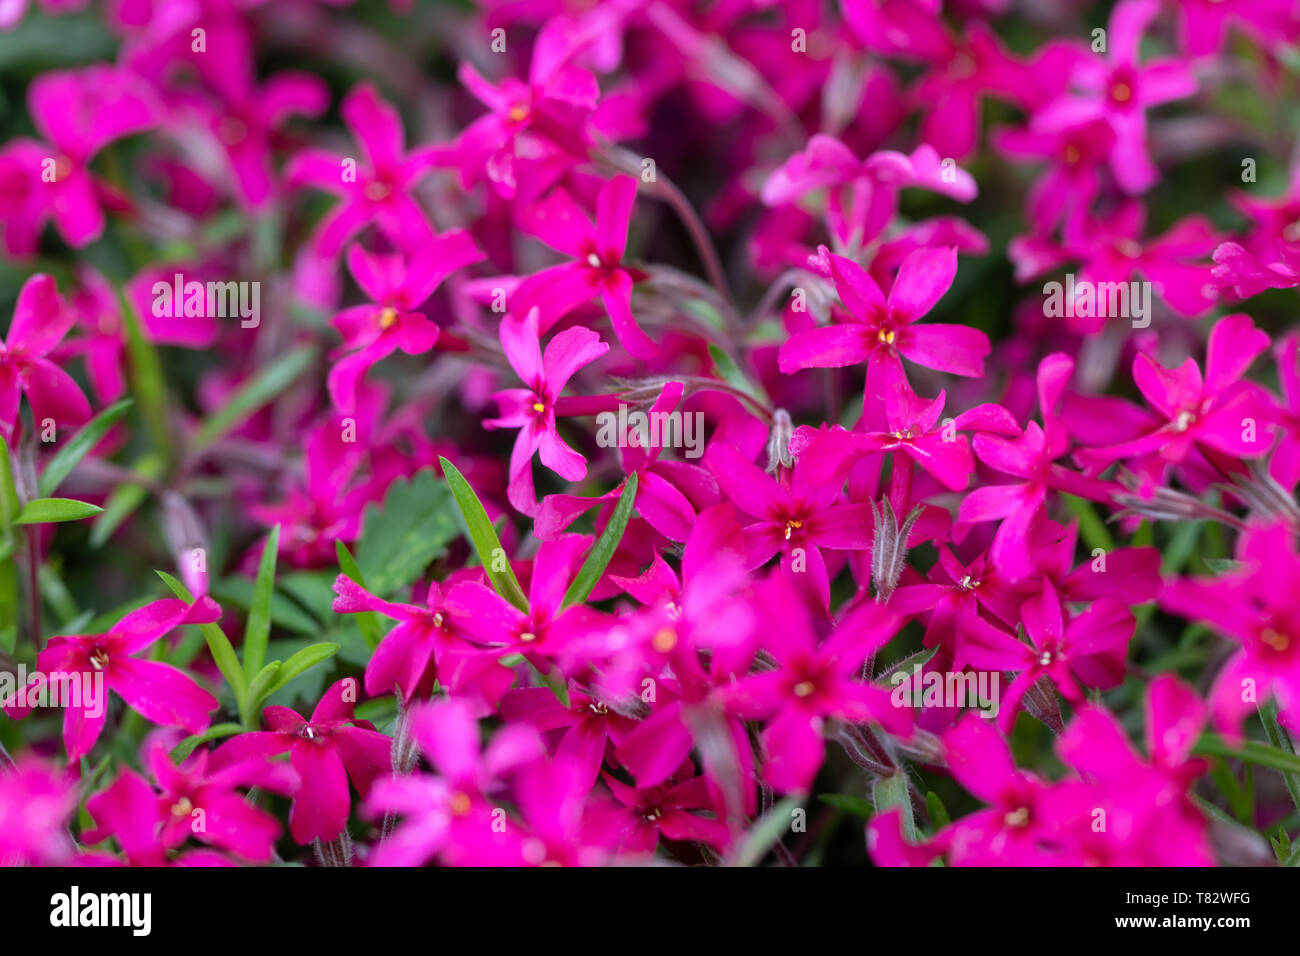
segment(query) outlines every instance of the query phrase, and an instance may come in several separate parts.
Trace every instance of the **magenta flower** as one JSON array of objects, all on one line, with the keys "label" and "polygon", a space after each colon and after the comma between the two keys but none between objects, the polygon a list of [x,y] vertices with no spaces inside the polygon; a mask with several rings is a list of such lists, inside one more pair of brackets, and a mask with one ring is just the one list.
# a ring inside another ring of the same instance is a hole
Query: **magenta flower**
[{"label": "magenta flower", "polygon": [[421,706],[409,715],[411,733],[438,775],[420,773],[390,776],[377,780],[366,803],[366,815],[399,814],[407,818],[367,861],[372,866],[418,866],[434,858],[448,865],[520,865],[523,861],[522,839],[516,821],[499,820],[498,808],[505,781],[545,754],[536,730],[517,722],[504,726],[484,749],[479,727],[470,708],[461,701],[447,700]]},{"label": "magenta flower", "polygon": [[525,687],[509,691],[501,701],[500,712],[503,718],[513,724],[523,724],[534,727],[540,732],[565,731],[558,739],[555,753],[574,760],[589,773],[589,785],[594,785],[600,774],[606,751],[612,742],[616,747],[636,723],[633,719],[618,713],[598,698],[578,692],[570,692],[568,708],[562,705],[550,689]]},{"label": "magenta flower", "polygon": [[519,610],[479,580],[455,584],[447,594],[447,607],[467,640],[495,649],[499,656],[521,654],[546,674],[554,661],[565,661],[572,650],[567,646],[603,629],[604,616],[580,604],[564,607],[563,600],[568,586],[592,540],[584,535],[567,535],[542,544],[532,564],[528,611]]},{"label": "magenta flower", "polygon": [[454,157],[467,190],[485,175],[502,197],[512,200],[519,189],[519,174],[549,159],[567,167],[586,156],[589,139],[586,124],[596,107],[601,92],[593,74],[565,62],[574,51],[561,21],[556,19],[543,28],[534,49],[527,83],[509,76],[495,85],[483,78],[468,62],[462,63],[458,73],[461,83],[491,111],[468,126],[448,154]]},{"label": "magenta flower", "polygon": [[1115,135],[1109,161],[1117,183],[1129,194],[1143,193],[1155,183],[1159,174],[1148,155],[1146,109],[1194,94],[1198,84],[1188,64],[1173,58],[1137,63],[1142,33],[1159,12],[1159,0],[1124,0],[1113,8],[1107,33],[1107,57],[1081,57],[1075,65],[1073,79],[1085,94],[1085,98],[1065,98],[1046,108],[1036,119],[1047,126],[1073,124],[1100,116],[1110,124]]},{"label": "magenta flower", "polygon": [[908,736],[912,726],[911,711],[893,706],[888,690],[861,682],[862,663],[896,634],[899,622],[892,612],[876,604],[864,603],[820,640],[812,620],[782,576],[768,579],[763,597],[768,614],[760,642],[777,662],[777,668],[752,675],[718,692],[731,710],[744,717],[769,719],[762,736],[766,758],[763,767],[764,779],[779,792],[807,791],[824,759],[823,728],[828,717],[855,723],[875,722],[893,734]]},{"label": "magenta flower", "polygon": [[806,587],[824,609],[829,601],[829,574],[821,549],[845,550],[871,547],[872,514],[870,504],[841,502],[843,484],[853,460],[847,443],[830,434],[815,440],[796,463],[791,474],[778,478],[767,475],[730,445],[713,443],[705,459],[724,494],[742,511],[758,519],[744,527],[750,569],[760,567],[779,552],[782,556],[782,567],[796,584]]},{"label": "magenta flower", "polygon": [[511,504],[525,513],[533,513],[536,505],[531,466],[532,455],[539,452],[542,463],[568,481],[579,481],[586,475],[586,459],[563,441],[556,428],[556,408],[562,391],[575,373],[604,355],[609,348],[595,332],[583,327],[569,328],[556,335],[547,345],[544,354],[540,347],[537,311],[533,308],[521,319],[510,315],[502,320],[500,334],[507,360],[526,387],[498,392],[493,397],[499,405],[499,417],[484,421],[485,428],[520,428],[510,459],[508,494]]},{"label": "magenta flower", "polygon": [[1257,458],[1270,450],[1270,427],[1276,416],[1276,401],[1263,388],[1242,378],[1254,359],[1269,348],[1270,338],[1247,315],[1239,313],[1221,318],[1211,331],[1206,349],[1205,375],[1192,357],[1175,369],[1166,369],[1144,352],[1135,357],[1132,372],[1138,388],[1163,421],[1156,429],[1125,443],[1080,450],[1079,459],[1100,468],[1118,459],[1153,455],[1170,464],[1182,463],[1197,447],[1239,458]]},{"label": "magenta flower", "polygon": [[370,304],[345,309],[330,320],[345,338],[339,354],[347,353],[330,371],[328,384],[332,400],[339,411],[349,415],[355,409],[357,385],[369,368],[399,348],[411,356],[431,350],[439,337],[439,327],[418,310],[450,273],[483,259],[483,255],[467,232],[456,230],[435,237],[421,245],[408,261],[399,255],[370,254],[356,244],[348,252],[348,268],[358,284],[371,300]]},{"label": "magenta flower", "polygon": [[[681,781],[640,788],[629,786],[607,773],[601,777],[618,803],[594,814],[586,824],[588,831],[601,834],[600,841],[609,843],[618,854],[636,855],[653,853],[661,839],[707,844],[721,851],[729,846],[732,834],[719,816],[718,804],[706,776],[697,776]],[[698,811],[712,812],[714,817],[702,816]]]},{"label": "magenta flower", "polygon": [[[53,637],[37,657],[38,674],[27,684],[28,695],[65,681],[77,679],[83,689],[82,706],[67,706],[64,713],[63,740],[70,762],[89,753],[104,730],[107,718],[107,699],[87,700],[86,693],[101,680],[104,691],[112,690],[143,717],[160,726],[181,728],[192,734],[204,731],[209,723],[209,713],[217,708],[218,700],[199,686],[191,677],[167,663],[134,657],[178,626],[216,622],[222,614],[217,604],[208,597],[201,597],[191,605],[177,599],[157,600],[127,614],[103,634]],[[5,712],[16,718],[26,717],[33,707],[6,703]]]},{"label": "magenta flower", "polygon": [[1300,703],[1300,611],[1291,596],[1300,581],[1300,558],[1295,549],[1292,530],[1283,523],[1249,529],[1239,541],[1238,549],[1241,565],[1218,577],[1178,579],[1167,584],[1159,602],[1164,608],[1183,617],[1208,623],[1222,636],[1240,645],[1219,671],[1208,698],[1216,728],[1229,737],[1240,738],[1242,720],[1272,697],[1283,711],[1294,712]]},{"label": "magenta flower", "polygon": [[1146,738],[1149,762],[1137,755],[1119,721],[1103,708],[1089,705],[1079,711],[1056,745],[1062,761],[1102,790],[1090,800],[1094,819],[1098,808],[1104,811],[1104,831],[1087,826],[1085,851],[1090,865],[1215,866],[1205,817],[1189,796],[1189,786],[1209,767],[1206,761],[1189,757],[1206,722],[1206,708],[1193,690],[1168,673],[1152,680],[1146,698]]},{"label": "magenta flower", "polygon": [[364,799],[376,778],[391,772],[391,739],[376,730],[370,722],[354,718],[356,680],[350,677],[336,682],[326,691],[308,721],[287,707],[268,706],[263,713],[270,730],[240,734],[213,751],[211,766],[215,772],[250,760],[264,761],[279,754],[290,753],[290,765],[301,780],[290,813],[290,833],[299,844],[332,840],[345,829],[350,811],[349,778]]},{"label": "magenta flower", "polygon": [[16,764],[0,764],[0,866],[62,866],[73,862],[76,848],[66,826],[78,806],[78,795],[74,780],[45,762],[31,756],[21,756]]},{"label": "magenta flower", "polygon": [[1005,733],[1011,731],[1023,694],[1046,674],[1068,700],[1079,702],[1084,698],[1079,682],[1103,688],[1115,686],[1122,680],[1127,647],[1136,625],[1131,611],[1117,601],[1104,598],[1094,601],[1085,612],[1071,617],[1064,616],[1060,597],[1050,582],[1044,581],[1042,592],[1021,607],[1021,618],[1029,645],[993,627],[980,628],[964,646],[964,659],[956,663],[980,669],[1018,672],[1000,703],[998,722]]},{"label": "magenta flower", "polygon": [[608,313],[616,336],[632,357],[653,358],[657,348],[639,326],[631,311],[632,288],[643,273],[623,265],[630,219],[637,191],[637,180],[627,176],[617,176],[602,185],[596,199],[596,220],[594,226],[585,212],[568,192],[558,188],[526,211],[523,226],[553,248],[572,257],[573,261],[542,270],[521,282],[510,298],[511,309],[517,316],[538,308],[540,331],[544,333],[569,312],[594,297],[599,297]]},{"label": "magenta flower", "polygon": [[310,149],[297,153],[286,170],[287,181],[294,186],[308,185],[333,194],[341,200],[316,227],[312,247],[314,256],[331,262],[349,240],[372,222],[398,249],[416,249],[436,238],[421,207],[408,193],[428,173],[437,157],[436,150],[426,147],[407,152],[399,114],[367,83],[359,84],[343,99],[341,110],[344,121],[353,133],[364,155],[362,159]]},{"label": "magenta flower", "polygon": [[833,368],[867,362],[867,401],[880,399],[903,379],[900,355],[922,366],[961,375],[980,376],[991,345],[983,332],[966,326],[942,324],[913,325],[930,311],[951,285],[958,267],[955,248],[917,250],[904,258],[888,297],[864,269],[852,260],[833,254],[828,258],[835,287],[852,320],[794,334],[780,349],[780,369],[787,374],[809,367]]},{"label": "magenta flower", "polygon": [[105,227],[104,200],[116,193],[90,172],[89,164],[98,152],[115,140],[141,132],[153,124],[158,111],[148,87],[137,76],[115,66],[99,65],[76,71],[50,71],[36,78],[29,87],[29,112],[45,142],[15,139],[0,155],[0,212],[4,213],[4,245],[12,255],[24,257],[36,254],[45,222],[53,220],[67,244],[80,249],[101,236]]},{"label": "magenta flower", "polygon": [[76,314],[59,295],[54,278],[39,273],[28,279],[20,290],[13,317],[5,342],[0,344],[0,430],[9,441],[19,421],[20,394],[27,395],[38,430],[46,420],[53,420],[56,425],[77,424],[89,418],[90,407],[85,395],[71,377],[46,357],[56,347],[76,321]]},{"label": "magenta flower", "polygon": [[435,582],[429,585],[424,607],[385,601],[369,593],[344,575],[339,575],[334,584],[335,598],[332,609],[337,613],[379,612],[398,621],[376,648],[366,668],[365,689],[369,696],[378,696],[398,689],[407,705],[417,693],[431,693],[435,677],[452,696],[473,698],[494,707],[513,682],[514,672],[498,663],[499,654],[483,651],[470,645],[458,633],[444,599],[441,587]]},{"label": "magenta flower", "polygon": [[[114,836],[131,865],[156,866],[165,864],[169,853],[192,839],[252,862],[269,862],[282,827],[274,816],[250,803],[235,787],[260,787],[286,796],[299,785],[296,773],[285,764],[250,761],[234,764],[219,771],[209,771],[209,752],[202,749],[178,766],[172,762],[167,746],[156,740],[146,747],[145,763],[160,793],[136,773],[125,770],[111,786],[87,800],[87,809],[99,826],[84,835],[84,843],[93,844]],[[192,851],[186,855],[191,865],[205,859]],[[226,864],[226,860],[207,860],[214,863]]]}]

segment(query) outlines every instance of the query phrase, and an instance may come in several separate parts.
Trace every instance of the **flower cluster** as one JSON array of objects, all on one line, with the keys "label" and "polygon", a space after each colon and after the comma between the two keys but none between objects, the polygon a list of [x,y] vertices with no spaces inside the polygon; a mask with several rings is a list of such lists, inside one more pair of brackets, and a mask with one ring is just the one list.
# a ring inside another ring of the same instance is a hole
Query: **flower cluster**
[{"label": "flower cluster", "polygon": [[1291,318],[1300,281],[1299,8],[1290,0],[1119,0],[1100,9],[987,0],[480,2],[365,5],[310,0],[74,3],[0,4],[0,40],[87,36],[92,48],[37,42],[0,147],[0,284],[13,310],[0,356],[0,861],[42,865],[562,865],[868,862],[878,865],[1296,865],[1300,824],[1300,502],[1300,333]]}]

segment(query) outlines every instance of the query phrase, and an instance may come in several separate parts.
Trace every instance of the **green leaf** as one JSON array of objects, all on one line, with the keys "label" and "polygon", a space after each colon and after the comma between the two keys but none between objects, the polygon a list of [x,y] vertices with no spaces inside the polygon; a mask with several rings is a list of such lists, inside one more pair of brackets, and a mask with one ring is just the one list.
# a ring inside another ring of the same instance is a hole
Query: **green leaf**
[{"label": "green leaf", "polygon": [[447,543],[457,537],[458,531],[452,499],[446,485],[438,481],[431,467],[419,472],[410,480],[399,479],[390,485],[382,505],[372,504],[366,509],[361,540],[357,543],[356,564],[364,574],[368,590],[380,597],[387,597],[416,581],[431,561],[445,552]]},{"label": "green leaf", "polygon": [[888,777],[878,778],[873,785],[873,799],[878,813],[896,807],[901,811],[903,830],[906,839],[912,843],[919,843],[921,839],[914,817],[910,795],[910,785],[905,771],[901,771]]},{"label": "green leaf", "polygon": [[187,737],[178,744],[171,752],[170,757],[174,764],[178,764],[188,758],[198,746],[212,741],[237,734],[245,729],[242,725],[235,723],[222,723],[210,727],[204,732]]},{"label": "green leaf", "polygon": [[848,794],[819,794],[818,799],[824,803],[842,811],[867,819],[873,815],[873,807],[870,801],[862,797]]},{"label": "green leaf", "polygon": [[7,442],[0,437],[0,519],[7,533],[9,527],[17,517],[20,509],[20,502],[15,486],[9,448]]},{"label": "green leaf", "polygon": [[[377,614],[372,611],[364,611],[354,615],[363,638],[372,649],[377,648],[384,635]],[[361,587],[368,590],[360,569],[343,542],[336,539],[336,552],[342,573]]]},{"label": "green leaf", "polygon": [[1109,554],[1116,549],[1115,541],[1105,523],[1097,514],[1088,500],[1069,494],[1060,495],[1070,512],[1079,522],[1079,534],[1089,551],[1099,548]]},{"label": "green leaf", "polygon": [[134,401],[128,398],[117,402],[96,416],[81,429],[65,444],[52,457],[38,480],[38,493],[43,496],[51,495],[76,466],[100,441],[112,426],[123,417]]},{"label": "green leaf", "polygon": [[291,352],[262,369],[239,389],[224,407],[206,421],[195,437],[191,452],[197,453],[206,449],[230,430],[238,426],[271,401],[289,386],[316,360],[315,348],[308,346]]},{"label": "green leaf", "polygon": [[771,402],[770,398],[760,384],[753,382],[743,373],[730,356],[722,348],[715,344],[708,344],[708,350],[713,363],[722,379],[733,388],[747,396],[759,407],[770,407]]},{"label": "green leaf", "polygon": [[270,609],[275,582],[275,575],[280,532],[278,523],[271,531],[262,552],[254,588],[253,597],[246,623],[243,650],[243,665],[246,673],[255,674],[261,671],[265,658],[271,623]]},{"label": "green leaf", "polygon": [[68,498],[38,498],[26,503],[13,523],[22,525],[54,523],[79,520],[101,513],[103,509],[90,503]]},{"label": "green leaf", "polygon": [[273,683],[278,677],[283,667],[282,662],[276,660],[266,664],[249,685],[249,706],[250,712],[257,712],[265,699],[273,693]]},{"label": "green leaf", "polygon": [[933,828],[937,831],[946,827],[951,823],[951,818],[939,795],[932,791],[927,793],[925,798],[927,809]]},{"label": "green leaf", "polygon": [[751,827],[733,862],[734,866],[745,867],[755,866],[791,827],[793,820],[792,812],[800,805],[804,798],[802,794],[793,794],[780,801]]},{"label": "green leaf", "polygon": [[1206,733],[1192,751],[1199,756],[1211,756],[1235,759],[1287,773],[1300,773],[1300,756],[1271,746],[1259,741],[1247,740],[1237,747],[1232,747],[1216,734]]},{"label": "green leaf", "polygon": [[124,324],[130,361],[130,377],[132,390],[138,400],[144,421],[154,444],[155,452],[165,458],[169,455],[172,445],[168,424],[168,404],[161,362],[156,348],[144,334],[134,304],[121,287],[115,289]]},{"label": "green leaf", "polygon": [[278,675],[269,690],[268,695],[276,692],[302,673],[333,656],[338,650],[340,645],[332,642],[321,642],[306,647],[289,657],[281,666]]},{"label": "green leaf", "polygon": [[20,613],[18,592],[18,573],[13,557],[5,557],[0,562],[0,651],[12,654],[16,648],[18,620]]},{"label": "green leaf", "polygon": [[596,586],[619,545],[633,510],[638,486],[638,475],[634,471],[627,480],[611,519],[591,550],[565,595],[563,603],[566,607],[584,602]]},{"label": "green leaf", "polygon": [[528,602],[508,560],[503,561],[505,568],[502,572],[495,569],[495,558],[506,555],[499,539],[476,493],[456,467],[444,457],[440,459],[446,481],[458,505],[466,527],[481,562],[497,593],[520,610],[528,612]]},{"label": "green leaf", "polygon": [[[228,638],[216,623],[197,624],[206,641],[215,663],[232,690],[244,725],[248,726],[246,677],[238,658]],[[188,603],[192,603],[194,598],[183,583],[165,572],[159,570],[155,572],[175,595]]]}]

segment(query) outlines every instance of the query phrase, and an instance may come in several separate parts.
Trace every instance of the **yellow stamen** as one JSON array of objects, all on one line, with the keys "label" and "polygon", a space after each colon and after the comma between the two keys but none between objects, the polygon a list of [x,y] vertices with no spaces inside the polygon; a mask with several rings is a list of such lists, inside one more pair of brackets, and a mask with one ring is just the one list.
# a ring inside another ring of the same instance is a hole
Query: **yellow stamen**
[{"label": "yellow stamen", "polygon": [[1278,652],[1283,652],[1287,650],[1290,644],[1290,637],[1286,634],[1278,631],[1272,628],[1267,628],[1259,634],[1261,641]]},{"label": "yellow stamen", "polygon": [[379,325],[381,329],[387,329],[396,323],[398,317],[398,313],[396,309],[390,306],[383,309],[379,318]]},{"label": "yellow stamen", "polygon": [[895,343],[896,338],[896,334],[893,330],[881,329],[878,334],[878,342],[887,345],[891,345]]},{"label": "yellow stamen", "polygon": [[677,642],[677,635],[675,631],[669,628],[664,628],[657,632],[652,640],[652,646],[655,651],[662,654],[670,652],[675,646]]},{"label": "yellow stamen", "polygon": [[793,692],[796,696],[801,698],[811,696],[815,690],[815,685],[810,681],[802,681],[793,687]]}]

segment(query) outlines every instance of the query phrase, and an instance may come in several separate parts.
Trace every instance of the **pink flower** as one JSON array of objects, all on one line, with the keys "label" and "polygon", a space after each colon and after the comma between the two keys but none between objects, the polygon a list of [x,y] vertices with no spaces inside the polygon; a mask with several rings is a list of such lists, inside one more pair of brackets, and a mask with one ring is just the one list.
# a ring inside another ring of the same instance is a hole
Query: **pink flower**
[{"label": "pink flower", "polygon": [[919,249],[904,258],[888,297],[864,269],[852,260],[833,254],[829,255],[831,273],[838,293],[852,320],[794,334],[780,349],[779,368],[787,374],[809,367],[833,368],[867,362],[867,401],[880,400],[903,379],[900,355],[923,366],[960,375],[979,376],[990,347],[986,334],[968,326],[940,324],[916,325],[912,324],[929,312],[951,285],[958,267],[955,248]]},{"label": "pink flower", "polygon": [[15,765],[0,763],[0,866],[62,866],[73,862],[76,848],[67,830],[68,821],[77,810],[78,796],[74,781],[50,765],[34,757],[21,755]]},{"label": "pink flower", "polygon": [[425,607],[384,601],[366,591],[344,575],[339,575],[334,584],[335,598],[332,609],[337,613],[378,612],[399,621],[374,650],[365,672],[365,687],[367,695],[378,696],[398,688],[406,705],[419,692],[430,693],[435,676],[451,696],[465,696],[494,708],[514,680],[514,672],[498,663],[499,653],[486,652],[467,643],[452,621],[440,586],[435,582],[429,585]]},{"label": "pink flower", "polygon": [[1292,596],[1300,583],[1300,558],[1295,549],[1292,531],[1283,522],[1249,529],[1238,542],[1239,567],[1217,577],[1180,579],[1167,583],[1160,604],[1171,613],[1211,624],[1219,635],[1240,645],[1220,669],[1209,695],[1209,704],[1216,728],[1229,737],[1239,739],[1244,718],[1272,696],[1281,710],[1291,712],[1300,706],[1300,612]]},{"label": "pink flower", "polygon": [[139,133],[153,124],[157,110],[149,91],[140,78],[115,66],[97,65],[77,71],[50,71],[36,78],[28,88],[29,112],[45,142],[16,139],[0,155],[0,194],[10,194],[13,209],[0,208],[5,217],[4,246],[12,255],[25,257],[36,253],[43,225],[51,218],[68,244],[80,249],[99,237],[105,228],[104,199],[116,194],[88,170],[94,156],[113,140]]},{"label": "pink flower", "polygon": [[343,310],[331,320],[345,339],[340,351],[348,353],[330,370],[328,386],[336,408],[347,415],[355,410],[357,384],[370,367],[399,348],[411,356],[432,350],[439,334],[439,327],[418,310],[450,272],[482,260],[483,255],[468,233],[455,229],[421,244],[408,261],[399,255],[370,254],[356,244],[348,252],[348,268],[372,303]]},{"label": "pink flower", "polygon": [[[105,690],[112,690],[143,717],[159,726],[184,728],[188,733],[199,733],[209,726],[209,713],[217,708],[219,701],[181,671],[167,663],[133,657],[180,625],[216,622],[222,615],[219,606],[208,597],[201,597],[191,605],[175,598],[155,601],[127,614],[104,634],[53,637],[37,657],[38,675],[28,684],[28,694],[76,677],[83,689],[82,706],[67,706],[64,715],[63,741],[71,762],[89,753],[105,728],[107,713],[107,698],[101,698],[97,705],[83,696],[98,678]],[[32,711],[31,705],[19,706],[5,705],[5,712],[20,719]]]},{"label": "pink flower", "polygon": [[576,372],[605,354],[609,348],[595,332],[583,327],[569,328],[556,335],[547,345],[544,354],[540,347],[537,312],[533,308],[522,319],[508,315],[501,323],[500,336],[507,360],[526,387],[498,392],[494,397],[500,408],[499,417],[484,422],[485,428],[520,428],[511,455],[508,494],[511,504],[525,513],[532,513],[536,506],[531,467],[533,453],[539,453],[542,463],[568,481],[582,480],[586,473],[586,459],[563,441],[556,428],[556,409],[562,391]]},{"label": "pink flower", "polygon": [[1094,601],[1087,610],[1071,618],[1063,614],[1060,597],[1050,582],[1045,581],[1040,593],[1021,607],[1021,621],[1032,644],[1027,644],[991,626],[980,628],[964,646],[964,659],[956,663],[981,669],[1018,672],[1001,701],[998,720],[1004,732],[1011,732],[1022,696],[1044,675],[1048,676],[1066,698],[1079,703],[1084,697],[1078,681],[1104,688],[1118,685],[1122,678],[1128,642],[1134,631],[1134,615],[1120,602],[1104,598]]},{"label": "pink flower", "polygon": [[135,772],[124,771],[113,785],[87,800],[87,810],[99,825],[84,835],[84,843],[93,844],[114,836],[132,865],[163,866],[169,852],[187,843],[190,838],[254,862],[269,862],[281,829],[274,816],[249,802],[235,787],[258,787],[287,796],[299,783],[296,773],[285,764],[251,761],[236,763],[217,771],[209,770],[209,751],[200,750],[178,766],[172,762],[167,746],[156,740],[146,747],[145,762],[159,792]]},{"label": "pink flower", "polygon": [[90,416],[90,407],[85,395],[71,377],[46,357],[60,342],[76,320],[76,313],[68,307],[58,292],[54,278],[39,273],[28,279],[21,288],[6,341],[0,344],[0,429],[7,440],[11,438],[19,420],[20,394],[27,395],[38,430],[47,418],[60,425],[81,423]]},{"label": "pink flower", "polygon": [[1109,159],[1117,183],[1130,195],[1144,192],[1154,184],[1159,174],[1148,156],[1146,114],[1148,108],[1192,95],[1198,86],[1190,68],[1180,60],[1171,58],[1138,64],[1138,55],[1142,32],[1159,12],[1159,0],[1124,0],[1113,8],[1107,33],[1107,57],[1081,57],[1075,65],[1073,80],[1087,94],[1085,98],[1065,98],[1046,108],[1035,120],[1049,126],[1071,125],[1097,116],[1106,119],[1116,134]]},{"label": "pink flower", "polygon": [[768,719],[762,737],[766,758],[762,771],[767,782],[780,792],[807,791],[824,759],[823,728],[828,717],[855,723],[873,722],[902,737],[911,734],[911,711],[893,706],[888,690],[861,682],[862,663],[896,634],[899,622],[891,611],[867,602],[853,611],[826,636],[819,638],[812,620],[782,576],[767,580],[760,599],[768,612],[760,643],[777,662],[777,668],[748,676],[718,693],[732,711],[744,717]]},{"label": "pink flower", "polygon": [[290,832],[298,844],[332,840],[345,829],[350,811],[349,778],[364,799],[376,778],[391,772],[391,739],[376,730],[370,722],[356,719],[353,714],[356,696],[356,679],[346,678],[333,684],[324,694],[308,721],[287,707],[270,706],[263,711],[270,731],[245,733],[228,741],[213,752],[211,765],[214,772],[248,760],[265,760],[288,751],[291,765],[301,780],[290,813]]},{"label": "pink flower", "polygon": [[537,732],[524,724],[510,723],[494,734],[486,748],[482,747],[480,728],[470,708],[461,701],[447,700],[423,705],[409,713],[411,733],[438,775],[420,773],[390,776],[377,780],[365,807],[368,815],[399,814],[407,818],[367,861],[371,866],[417,866],[436,858],[449,865],[521,865],[524,857],[517,823],[500,818],[499,804],[505,781],[545,755]]},{"label": "pink flower", "polygon": [[537,308],[540,332],[544,332],[578,306],[598,295],[608,312],[616,336],[631,355],[638,358],[652,358],[656,353],[656,346],[641,329],[631,311],[632,285],[643,275],[623,264],[630,218],[637,191],[636,179],[620,175],[603,184],[596,200],[596,221],[594,225],[571,195],[560,187],[525,212],[523,226],[553,248],[574,258],[572,262],[554,266],[526,278],[511,295],[511,311],[518,316]]}]

